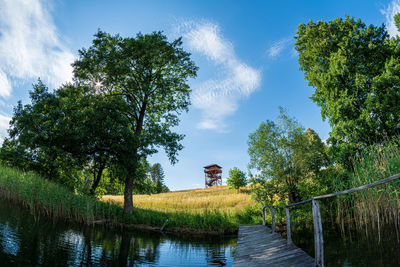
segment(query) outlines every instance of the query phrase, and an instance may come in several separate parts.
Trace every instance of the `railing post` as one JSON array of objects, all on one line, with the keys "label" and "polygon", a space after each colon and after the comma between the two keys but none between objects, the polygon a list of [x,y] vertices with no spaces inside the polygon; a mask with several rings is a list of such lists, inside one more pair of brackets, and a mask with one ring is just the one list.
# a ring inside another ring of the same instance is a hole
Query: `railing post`
[{"label": "railing post", "polygon": [[321,218],[320,209],[318,200],[312,199],[313,223],[314,221],[314,230],[315,252],[315,266],[318,267],[324,267],[324,255],[323,238],[323,234]]},{"label": "railing post", "polygon": [[263,207],[262,212],[263,225],[265,226],[266,225],[265,218],[265,208],[267,207]]},{"label": "railing post", "polygon": [[272,233],[275,233],[275,206],[272,206],[272,224],[271,229],[272,227]]},{"label": "railing post", "polygon": [[285,207],[286,211],[286,220],[287,236],[287,245],[291,245],[292,243],[291,237],[291,233],[290,220],[289,207]]}]

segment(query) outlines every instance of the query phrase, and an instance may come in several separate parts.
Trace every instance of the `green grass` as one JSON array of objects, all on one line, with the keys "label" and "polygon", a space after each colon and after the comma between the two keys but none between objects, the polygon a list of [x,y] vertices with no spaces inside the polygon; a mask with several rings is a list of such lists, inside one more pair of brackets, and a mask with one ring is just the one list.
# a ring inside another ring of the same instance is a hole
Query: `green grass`
[{"label": "green grass", "polygon": [[0,166],[0,198],[12,202],[16,203],[28,209],[35,216],[45,215],[52,219],[83,223],[89,225],[93,225],[95,220],[108,220],[111,225],[132,224],[139,224],[160,227],[168,220],[165,230],[184,231],[200,231],[224,233],[231,233],[235,232],[240,224],[244,224],[261,223],[260,209],[255,206],[246,206],[240,210],[232,211],[215,208],[216,209],[208,209],[195,213],[182,210],[177,211],[165,210],[154,210],[135,207],[134,216],[129,216],[124,214],[122,206],[115,203],[102,201],[88,196],[75,194],[68,189],[56,183],[43,179],[35,174],[30,172],[25,172],[4,166]]},{"label": "green grass", "polygon": [[[337,220],[342,225],[355,226],[356,229],[368,229],[379,232],[384,225],[393,225],[400,231],[400,178],[391,182],[372,188],[351,194],[341,196],[337,198]],[[339,191],[372,183],[391,176],[400,173],[400,139],[395,139],[382,146],[378,145],[367,148],[360,157],[354,161],[355,168],[353,173],[349,175],[348,182],[337,181]]]},{"label": "green grass", "polygon": [[29,209],[34,216],[43,214],[51,218],[84,223],[91,224],[96,220],[105,219],[115,222],[120,221],[129,222],[134,219],[125,215],[120,207],[111,203],[104,203],[88,196],[74,194],[68,189],[63,186],[41,178],[35,174],[30,172],[25,172],[4,166],[0,166],[0,197],[5,200],[17,203]]}]

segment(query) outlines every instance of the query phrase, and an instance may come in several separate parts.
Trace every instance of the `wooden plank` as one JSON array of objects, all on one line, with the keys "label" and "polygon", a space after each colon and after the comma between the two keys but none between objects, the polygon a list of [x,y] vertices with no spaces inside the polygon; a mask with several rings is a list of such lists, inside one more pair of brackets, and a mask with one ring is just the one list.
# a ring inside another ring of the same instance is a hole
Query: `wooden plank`
[{"label": "wooden plank", "polygon": [[267,207],[263,207],[262,212],[263,225],[265,226],[266,225],[265,218],[265,208]]},{"label": "wooden plank", "polygon": [[276,233],[271,233],[270,229],[261,225],[241,225],[239,229],[239,236],[235,255],[233,265],[235,267],[239,267],[243,266],[247,267],[254,266],[280,266],[284,267],[289,266],[303,266],[305,267],[314,266],[314,259],[309,256],[309,255],[293,244],[289,246],[286,244],[286,240]]},{"label": "wooden plank", "polygon": [[287,244],[290,245],[292,244],[291,233],[290,216],[289,209],[290,208],[286,207],[286,221],[287,237]]},{"label": "wooden plank", "polygon": [[272,210],[272,224],[271,229],[272,227],[272,233],[275,233],[275,227],[276,229],[275,224],[275,208],[273,205]]},{"label": "wooden plank", "polygon": [[314,231],[315,253],[315,266],[318,267],[324,267],[324,253],[323,238],[323,234],[321,218],[319,203],[319,201],[314,199],[312,202],[313,219],[314,225]]}]

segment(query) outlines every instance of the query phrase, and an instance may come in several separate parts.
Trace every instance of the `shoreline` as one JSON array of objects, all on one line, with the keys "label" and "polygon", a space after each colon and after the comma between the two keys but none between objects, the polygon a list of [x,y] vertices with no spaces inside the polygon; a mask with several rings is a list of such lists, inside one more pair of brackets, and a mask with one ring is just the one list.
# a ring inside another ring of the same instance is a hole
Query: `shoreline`
[{"label": "shoreline", "polygon": [[240,224],[257,224],[261,218],[261,214],[250,209],[244,209],[237,212],[228,212],[221,210],[206,210],[201,213],[158,211],[139,207],[135,207],[133,215],[125,214],[121,205],[104,201],[85,195],[75,193],[61,185],[42,178],[31,172],[26,172],[5,166],[0,166],[0,199],[14,204],[29,211],[35,217],[43,216],[51,220],[57,220],[72,223],[78,223],[88,225],[103,225],[110,227],[130,230],[131,229],[186,235],[228,236],[236,234]]}]

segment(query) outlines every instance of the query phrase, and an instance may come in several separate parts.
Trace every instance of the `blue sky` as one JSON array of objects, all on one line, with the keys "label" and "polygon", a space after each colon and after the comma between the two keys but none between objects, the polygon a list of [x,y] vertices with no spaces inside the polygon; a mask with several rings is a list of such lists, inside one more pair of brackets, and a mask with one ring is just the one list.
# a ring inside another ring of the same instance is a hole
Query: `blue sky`
[{"label": "blue sky", "polygon": [[400,11],[400,0],[389,1],[200,1],[79,1],[0,0],[0,139],[5,137],[12,111],[18,100],[28,103],[30,88],[39,76],[51,87],[56,89],[61,83],[71,79],[71,64],[80,48],[90,46],[93,35],[98,28],[113,34],[118,33],[123,36],[133,36],[140,32],[164,31],[170,41],[182,35],[185,50],[191,52],[193,59],[200,68],[197,79],[189,81],[193,91],[190,112],[181,116],[181,125],[175,130],[186,135],[183,143],[185,147],[179,154],[179,162],[172,167],[162,151],[148,159],[153,163],[160,162],[164,168],[167,185],[173,190],[204,187],[203,165],[217,163],[223,167],[223,178],[227,177],[229,168],[238,167],[246,172],[248,163],[247,142],[249,133],[254,132],[262,121],[276,119],[279,106],[285,107],[291,116],[296,117],[304,127],[314,129],[323,140],[328,137],[330,129],[328,122],[322,121],[319,108],[309,98],[314,90],[307,85],[297,61],[293,38],[300,23],[306,23],[310,20],[328,20],[348,14],[361,19],[367,24],[381,25],[386,24],[391,35],[397,34],[393,24],[393,14]]}]

